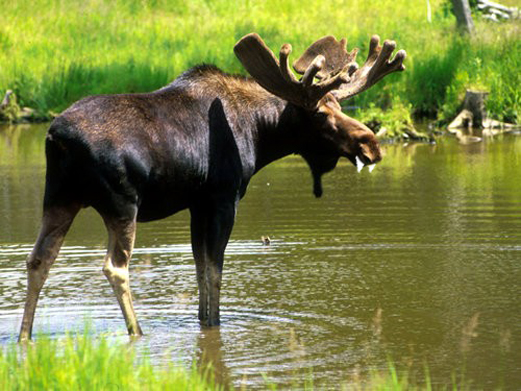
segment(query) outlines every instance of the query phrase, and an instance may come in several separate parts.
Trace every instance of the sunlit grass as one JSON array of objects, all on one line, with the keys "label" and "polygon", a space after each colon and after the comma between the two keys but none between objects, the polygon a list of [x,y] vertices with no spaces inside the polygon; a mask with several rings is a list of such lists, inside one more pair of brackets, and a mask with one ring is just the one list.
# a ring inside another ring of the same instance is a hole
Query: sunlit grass
[{"label": "sunlit grass", "polygon": [[[194,364],[191,369],[171,365],[165,368],[154,366],[145,354],[138,357],[132,345],[112,342],[101,336],[95,337],[86,330],[83,334],[56,339],[39,336],[36,342],[25,345],[18,345],[14,343],[0,349],[0,390],[87,390],[91,391],[126,390],[162,390],[208,391],[232,389],[230,384],[220,385],[214,382],[211,368],[201,369]],[[422,390],[447,389],[432,387],[428,370],[425,369],[425,379],[414,379],[408,370],[400,371],[390,360],[387,369],[369,371],[366,375],[355,374],[346,382],[338,383],[338,390]],[[284,386],[271,382],[269,376],[265,376],[264,388],[270,390],[287,389],[316,390],[321,389],[320,385],[314,384],[312,372],[303,382],[294,382]],[[460,382],[454,389],[465,389],[464,384]],[[248,386],[242,385],[239,389],[248,390]]]},{"label": "sunlit grass", "polygon": [[5,390],[87,390],[91,391],[104,390],[185,390],[189,391],[204,390],[219,390],[224,389],[210,380],[210,372],[206,370],[206,375],[199,372],[195,366],[190,370],[172,365],[166,369],[159,369],[153,366],[146,356],[138,359],[132,345],[116,344],[109,344],[105,338],[93,338],[86,331],[83,335],[56,340],[40,336],[35,344],[21,345],[12,344],[0,351],[0,389]]},{"label": "sunlit grass", "polygon": [[[82,332],[52,339],[44,334],[37,334],[35,342],[17,344],[13,342],[0,347],[0,390],[150,390],[222,391],[230,389],[248,390],[247,376],[234,383],[229,379],[216,376],[211,361],[194,362],[190,368],[162,361],[161,365],[152,361],[146,351],[138,354],[132,342],[124,343],[93,332],[89,321]],[[414,364],[412,357],[400,363],[389,357],[383,362],[371,353],[372,348],[385,348],[385,343],[382,339],[382,309],[377,309],[371,325],[372,337],[363,348],[367,355],[364,365],[348,369],[337,385],[337,390],[376,391],[400,391],[463,390],[478,389],[466,378],[465,367],[466,358],[477,335],[476,331],[479,323],[479,313],[475,313],[462,327],[460,346],[462,357],[462,367],[454,369],[450,377],[434,384],[431,377],[428,363],[424,363],[423,370]],[[263,375],[263,380],[255,383],[254,389],[281,390],[322,390],[321,382],[316,383],[312,368],[306,375],[298,370],[281,381],[274,382],[269,373]],[[510,334],[502,336],[501,350],[509,349]]]},{"label": "sunlit grass", "polygon": [[359,0],[321,2],[320,7],[308,0],[182,1],[153,0],[115,1],[1,0],[0,9],[0,96],[9,88],[15,90],[22,105],[33,107],[46,114],[59,112],[77,99],[90,94],[149,91],[166,84],[187,68],[202,62],[214,63],[228,72],[244,72],[232,51],[234,43],[246,33],[257,30],[275,50],[286,42],[292,42],[296,55],[317,38],[327,34],[349,37],[349,47],[360,46],[364,54],[372,33],[395,39],[400,47],[408,50],[407,72],[389,77],[377,87],[350,102],[363,108],[371,103],[388,110],[398,101],[399,108],[408,107],[416,114],[447,119],[455,113],[466,88],[483,88],[489,90],[488,109],[496,118],[516,121],[519,107],[519,60],[520,42],[516,23],[497,25],[476,19],[478,33],[474,39],[466,42],[455,31],[453,18],[443,0],[431,0],[432,22],[428,23],[426,2],[382,0],[376,4]]}]

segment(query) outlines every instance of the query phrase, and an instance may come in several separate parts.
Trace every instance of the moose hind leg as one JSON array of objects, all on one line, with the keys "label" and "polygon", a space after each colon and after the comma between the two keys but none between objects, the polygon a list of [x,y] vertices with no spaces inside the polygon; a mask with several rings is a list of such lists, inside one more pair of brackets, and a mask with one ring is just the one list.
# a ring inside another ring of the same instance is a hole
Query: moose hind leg
[{"label": "moose hind leg", "polygon": [[71,206],[63,207],[54,206],[45,208],[43,214],[42,223],[39,235],[32,251],[27,260],[27,270],[28,274],[27,281],[27,294],[22,323],[18,341],[30,340],[31,336],[35,311],[40,292],[48,276],[50,268],[57,257],[65,236],[79,210],[79,206]]},{"label": "moose hind leg", "polygon": [[103,272],[110,283],[115,293],[124,317],[129,335],[134,336],[139,336],[143,335],[135,314],[130,287],[129,274],[129,264],[134,244],[136,224],[135,218],[127,220],[123,219],[104,218],[109,236],[108,250],[104,261]]}]

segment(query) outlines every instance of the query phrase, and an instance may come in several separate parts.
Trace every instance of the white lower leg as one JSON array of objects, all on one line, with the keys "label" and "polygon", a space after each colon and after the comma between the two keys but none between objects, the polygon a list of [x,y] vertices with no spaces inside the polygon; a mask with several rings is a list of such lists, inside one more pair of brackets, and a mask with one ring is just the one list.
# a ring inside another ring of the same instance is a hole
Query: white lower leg
[{"label": "white lower leg", "polygon": [[116,295],[119,304],[124,316],[128,332],[131,335],[141,335],[143,334],[137,320],[133,306],[132,297],[130,287],[128,266],[118,267],[113,266],[110,257],[107,257],[103,269],[105,275],[109,281]]}]

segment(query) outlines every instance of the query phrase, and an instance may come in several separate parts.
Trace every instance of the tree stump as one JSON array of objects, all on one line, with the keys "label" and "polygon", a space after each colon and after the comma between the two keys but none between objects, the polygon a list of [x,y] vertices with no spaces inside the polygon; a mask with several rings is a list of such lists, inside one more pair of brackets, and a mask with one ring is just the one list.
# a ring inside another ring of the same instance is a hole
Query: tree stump
[{"label": "tree stump", "polygon": [[457,21],[457,25],[460,30],[468,34],[472,34],[474,30],[474,26],[470,8],[469,1],[467,0],[452,0],[453,7],[454,11]]},{"label": "tree stump", "polygon": [[18,117],[20,111],[20,107],[18,105],[16,100],[16,96],[12,90],[7,90],[5,95],[0,105],[0,122],[4,122],[6,121],[10,123],[15,122]]},{"label": "tree stump", "polygon": [[480,129],[484,128],[484,121],[486,117],[485,105],[485,101],[489,93],[485,91],[477,91],[467,90],[464,101],[462,110],[449,126],[450,129],[465,128],[473,128]]}]

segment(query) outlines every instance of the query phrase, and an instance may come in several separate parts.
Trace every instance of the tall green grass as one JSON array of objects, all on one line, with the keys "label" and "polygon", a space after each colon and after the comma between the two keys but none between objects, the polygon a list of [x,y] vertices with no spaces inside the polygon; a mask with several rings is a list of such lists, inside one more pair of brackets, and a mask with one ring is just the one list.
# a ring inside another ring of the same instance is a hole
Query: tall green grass
[{"label": "tall green grass", "polygon": [[245,73],[231,50],[240,37],[252,31],[258,32],[275,51],[285,42],[292,43],[296,56],[317,38],[327,34],[348,38],[350,47],[362,47],[362,57],[366,53],[370,35],[377,33],[382,37],[396,39],[399,47],[408,50],[405,73],[390,76],[376,87],[357,97],[350,103],[365,108],[371,103],[386,110],[394,106],[407,107],[416,115],[447,119],[454,114],[466,88],[483,88],[489,90],[488,109],[497,119],[517,121],[520,99],[518,90],[520,69],[519,62],[520,43],[517,23],[497,25],[476,19],[477,37],[468,40],[459,36],[455,29],[455,20],[448,10],[447,0],[430,0],[433,12],[432,23],[428,23],[426,1],[384,0],[375,3],[361,0],[317,2],[306,0],[202,0],[188,1],[172,0],[16,0],[0,0],[0,95],[10,88],[16,91],[20,105],[37,108],[43,114],[59,112],[81,97],[92,94],[149,91],[165,85],[187,68],[202,62],[213,63],[231,73]]}]

